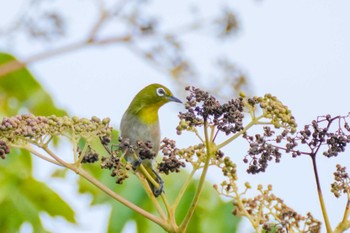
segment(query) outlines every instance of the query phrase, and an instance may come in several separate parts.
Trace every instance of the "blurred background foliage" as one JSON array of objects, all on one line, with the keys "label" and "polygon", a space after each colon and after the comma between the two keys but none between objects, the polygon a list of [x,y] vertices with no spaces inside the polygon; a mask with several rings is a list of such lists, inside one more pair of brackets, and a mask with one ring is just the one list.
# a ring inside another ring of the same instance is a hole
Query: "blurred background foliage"
[{"label": "blurred background foliage", "polygon": [[[187,232],[235,232],[238,226],[239,218],[232,216],[231,212],[233,208],[232,203],[223,201],[213,190],[210,183],[208,181],[201,195],[201,201],[194,214],[193,218]],[[108,232],[121,232],[127,224],[133,221],[136,226],[137,232],[162,232],[163,230],[158,226],[143,217],[106,196],[105,194],[91,185],[85,179],[79,178],[79,192],[83,194],[88,193],[93,196],[91,203],[92,205],[107,204],[111,205],[111,214],[109,220]],[[118,193],[127,198],[139,206],[156,214],[156,209],[148,197],[144,190],[135,176],[128,178],[123,185],[116,185],[114,180],[107,171],[102,172],[97,164],[92,166],[88,164],[85,168],[91,172],[96,178],[100,180]],[[184,170],[180,173],[172,174],[167,176],[163,176],[165,184],[167,196],[171,202],[175,200],[177,192],[181,187],[185,179],[188,175]],[[178,208],[176,218],[181,221],[186,213],[190,205],[198,183],[198,179],[194,179],[189,186],[188,190]]]},{"label": "blurred background foliage", "polygon": [[[15,149],[17,150],[11,150],[10,156],[0,162],[0,183],[1,189],[0,204],[2,211],[0,211],[0,220],[1,232],[7,233],[14,232],[18,232],[24,222],[31,224],[34,232],[47,232],[44,228],[40,216],[41,212],[45,212],[51,216],[61,216],[71,223],[75,223],[74,210],[53,190],[46,184],[36,179],[33,175],[32,159],[29,152]],[[36,115],[56,115],[61,116],[66,114],[65,110],[57,108],[49,94],[42,87],[27,69],[23,68],[0,78],[0,105],[1,109],[0,113],[2,117],[30,113]],[[0,64],[12,61],[14,61],[14,57],[8,54],[0,53]]]},{"label": "blurred background foliage", "polygon": [[[50,95],[31,74],[26,67],[32,63],[86,46],[121,43],[140,57],[170,78],[181,90],[186,85],[196,84],[196,86],[210,87],[223,97],[231,96],[241,90],[249,91],[249,82],[242,72],[232,63],[224,58],[218,59],[214,66],[218,75],[215,82],[202,82],[193,61],[187,56],[183,46],[184,40],[178,37],[185,34],[205,31],[221,40],[234,35],[239,28],[236,16],[230,9],[223,9],[220,15],[206,20],[194,15],[193,21],[175,30],[162,29],[162,20],[155,17],[147,11],[147,1],[115,1],[107,6],[100,1],[96,1],[99,14],[98,20],[92,24],[87,38],[78,43],[65,47],[55,47],[55,42],[64,39],[70,32],[66,29],[69,22],[64,16],[64,9],[57,8],[50,0],[30,0],[17,19],[0,29],[0,39],[15,46],[17,38],[24,38],[28,40],[46,44],[54,47],[21,61],[16,61],[12,54],[0,53],[0,117],[30,113],[36,115],[68,115],[67,111],[57,107]],[[53,217],[59,216],[71,223],[76,223],[74,209],[48,185],[34,177],[31,157],[27,151],[12,150],[5,160],[0,161],[0,207],[0,220],[1,232],[8,233],[19,232],[23,224],[30,224],[34,232],[49,232],[44,228],[41,216],[44,212]],[[208,182],[202,194],[201,200],[187,232],[236,232],[239,219],[232,216],[232,204],[224,202],[213,190]],[[77,183],[81,194],[88,194],[92,196],[91,205],[108,204],[111,208],[108,232],[121,232],[128,223],[134,222],[138,232],[162,232],[161,228],[106,196],[95,187],[80,178]],[[154,208],[136,178],[132,177],[123,185],[117,186],[108,171],[101,171],[98,164],[84,165],[96,178],[136,204],[147,210],[154,211]],[[181,182],[187,174],[184,170],[179,174],[166,176],[165,180],[166,188],[167,194],[172,200],[171,194],[181,186]],[[182,220],[191,201],[197,183],[194,179],[177,212],[177,218]],[[102,36],[101,31],[116,23],[124,29],[115,36]],[[53,177],[64,179],[65,171],[56,171]],[[56,145],[61,146],[60,142],[56,140]]]}]

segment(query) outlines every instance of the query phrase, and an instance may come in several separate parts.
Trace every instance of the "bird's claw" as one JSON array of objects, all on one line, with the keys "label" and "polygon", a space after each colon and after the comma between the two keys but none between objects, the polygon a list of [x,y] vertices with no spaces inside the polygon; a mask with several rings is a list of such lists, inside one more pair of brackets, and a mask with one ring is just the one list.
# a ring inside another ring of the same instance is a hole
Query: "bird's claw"
[{"label": "bird's claw", "polygon": [[155,180],[159,185],[159,187],[157,188],[153,185],[151,185],[151,188],[153,193],[155,197],[157,197],[162,194],[163,191],[164,193],[164,182],[158,174],[152,169],[152,170],[155,175]]},{"label": "bird's claw", "polygon": [[155,197],[157,197],[161,195],[164,190],[163,191],[164,185],[162,182],[160,185],[159,183],[159,187],[157,190],[154,186],[152,189],[152,191]]},{"label": "bird's claw", "polygon": [[[154,184],[148,180],[147,180],[152,191],[155,197],[157,197],[161,195],[164,190],[164,182],[162,179],[154,169],[152,169],[152,171],[155,177],[154,176],[154,180],[159,184],[159,187],[157,189]],[[139,157],[138,159],[136,159],[131,163],[132,167],[133,170],[136,171],[142,163],[142,161]]]},{"label": "bird's claw", "polygon": [[142,160],[139,158],[133,161],[132,162],[132,168],[135,172],[142,163]]}]

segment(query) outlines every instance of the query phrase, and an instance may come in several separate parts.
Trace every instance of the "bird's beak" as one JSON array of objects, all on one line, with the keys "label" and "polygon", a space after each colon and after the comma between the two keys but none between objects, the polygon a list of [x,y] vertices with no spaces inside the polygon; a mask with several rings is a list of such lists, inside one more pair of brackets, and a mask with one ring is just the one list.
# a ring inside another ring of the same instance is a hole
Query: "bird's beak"
[{"label": "bird's beak", "polygon": [[168,96],[168,100],[173,102],[182,103],[182,101],[177,98],[173,96]]}]

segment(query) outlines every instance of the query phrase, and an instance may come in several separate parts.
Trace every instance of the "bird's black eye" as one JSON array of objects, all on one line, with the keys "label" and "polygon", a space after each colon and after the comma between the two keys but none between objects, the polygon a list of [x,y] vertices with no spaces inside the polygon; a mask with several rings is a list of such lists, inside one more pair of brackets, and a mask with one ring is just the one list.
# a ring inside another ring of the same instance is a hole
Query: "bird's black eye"
[{"label": "bird's black eye", "polygon": [[157,88],[156,91],[157,95],[160,96],[164,96],[166,94],[164,89],[160,87],[161,88]]}]

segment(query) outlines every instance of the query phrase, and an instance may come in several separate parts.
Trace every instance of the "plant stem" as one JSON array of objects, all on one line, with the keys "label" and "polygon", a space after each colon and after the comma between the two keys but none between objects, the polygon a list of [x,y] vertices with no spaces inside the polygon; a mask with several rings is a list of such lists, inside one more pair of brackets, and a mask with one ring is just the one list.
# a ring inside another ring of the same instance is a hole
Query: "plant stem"
[{"label": "plant stem", "polygon": [[[75,162],[74,162],[76,166],[81,166],[81,162],[83,159],[86,153],[89,146],[89,145],[88,141],[86,141],[83,149],[80,154],[80,155],[79,157],[79,153],[76,151],[73,153],[78,155],[77,157],[77,159],[75,155]],[[75,143],[74,145],[76,145]]]},{"label": "plant stem", "polygon": [[320,204],[322,212],[326,227],[327,233],[331,233],[334,231],[332,231],[328,216],[326,208],[324,201],[321,187],[319,179],[319,177],[317,169],[316,158],[315,154],[314,154],[312,155],[311,155],[313,167],[314,173],[315,178],[317,186],[317,190]]},{"label": "plant stem", "polygon": [[[162,218],[168,222],[168,231],[171,232],[177,232],[178,230],[178,226],[176,223],[174,209],[170,207],[170,206],[164,192],[161,193],[161,197],[167,212],[168,216],[167,220],[166,218],[165,215],[157,200],[154,196],[145,178],[144,178],[139,175],[137,175],[138,177],[141,181],[150,198],[151,199]],[[159,184],[155,181],[141,163],[140,168],[147,178],[154,181],[154,184]]]},{"label": "plant stem", "polygon": [[340,233],[344,232],[348,229],[350,228],[350,220],[349,222],[348,218],[350,214],[350,201],[349,196],[347,202],[346,207],[344,213],[342,222],[340,222],[336,228],[333,233]]},{"label": "plant stem", "polygon": [[194,132],[195,134],[204,145],[205,142],[198,132],[196,128],[195,127]]},{"label": "plant stem", "polygon": [[250,215],[252,214],[249,214],[242,201],[240,197],[240,195],[236,190],[235,193],[236,197],[235,198],[236,202],[239,207],[239,211],[240,211],[244,212],[241,214],[246,217],[249,220],[253,227],[256,231],[256,232],[260,232],[259,226],[259,222],[257,222],[255,218]]},{"label": "plant stem", "polygon": [[211,126],[210,129],[211,127],[210,137],[210,141],[213,142],[214,142],[215,128],[215,126]]},{"label": "plant stem", "polygon": [[207,152],[206,157],[205,163],[203,169],[196,192],[194,196],[190,207],[181,225],[180,226],[180,232],[186,232],[186,230],[195,210],[197,206],[199,198],[203,188],[205,182],[206,176],[208,170],[209,164],[210,159],[212,155],[212,146],[210,141],[209,141],[207,121],[205,119],[204,124],[205,144]]},{"label": "plant stem", "polygon": [[161,197],[165,206],[166,210],[167,210],[169,219],[171,219],[173,215],[171,208],[167,199],[164,193],[165,192],[162,192]]},{"label": "plant stem", "polygon": [[175,209],[171,208],[166,197],[164,191],[161,195],[163,202],[168,213],[169,233],[170,232],[178,232],[179,230],[179,228],[176,222],[175,215]]},{"label": "plant stem", "polygon": [[181,188],[172,206],[173,209],[176,209],[178,205],[182,199],[183,196],[188,186],[192,180],[192,179],[194,175],[197,170],[196,168],[193,168],[192,172],[190,174],[187,178],[185,182]]}]

